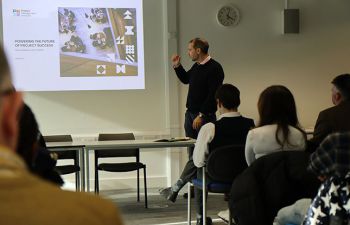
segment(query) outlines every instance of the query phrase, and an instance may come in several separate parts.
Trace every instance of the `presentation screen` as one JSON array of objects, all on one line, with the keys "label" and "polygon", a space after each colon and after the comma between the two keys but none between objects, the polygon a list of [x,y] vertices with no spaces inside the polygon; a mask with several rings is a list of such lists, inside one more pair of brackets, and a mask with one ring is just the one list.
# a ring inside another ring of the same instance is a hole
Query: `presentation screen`
[{"label": "presentation screen", "polygon": [[2,8],[3,43],[11,66],[15,86],[18,90],[29,91],[91,90],[145,89],[144,64],[143,28],[143,19],[142,0],[7,0],[1,0]]}]

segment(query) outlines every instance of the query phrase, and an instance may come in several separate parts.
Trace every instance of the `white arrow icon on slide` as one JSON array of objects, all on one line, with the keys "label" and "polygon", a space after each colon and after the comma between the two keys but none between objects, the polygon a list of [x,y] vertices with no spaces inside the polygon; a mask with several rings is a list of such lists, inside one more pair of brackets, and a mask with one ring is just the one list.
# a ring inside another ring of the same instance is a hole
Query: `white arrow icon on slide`
[{"label": "white arrow icon on slide", "polygon": [[131,15],[132,17],[132,13],[128,10],[123,14],[125,15],[124,19],[128,19],[128,20],[132,19]]}]

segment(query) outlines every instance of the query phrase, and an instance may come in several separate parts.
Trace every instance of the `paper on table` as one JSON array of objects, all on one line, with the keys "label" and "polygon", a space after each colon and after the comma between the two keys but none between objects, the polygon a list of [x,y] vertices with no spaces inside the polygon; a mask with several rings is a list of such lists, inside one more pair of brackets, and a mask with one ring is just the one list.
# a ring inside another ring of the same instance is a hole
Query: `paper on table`
[{"label": "paper on table", "polygon": [[163,139],[155,140],[155,142],[171,142],[186,141],[191,140],[191,138],[187,137],[177,137],[173,138]]}]

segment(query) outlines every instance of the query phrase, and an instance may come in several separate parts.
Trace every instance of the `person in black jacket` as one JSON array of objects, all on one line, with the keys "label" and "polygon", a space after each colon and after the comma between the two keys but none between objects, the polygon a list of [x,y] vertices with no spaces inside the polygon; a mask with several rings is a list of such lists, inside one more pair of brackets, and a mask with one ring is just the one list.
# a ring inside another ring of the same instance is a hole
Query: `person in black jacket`
[{"label": "person in black jacket", "polygon": [[310,158],[310,163],[308,169],[316,174],[323,183],[320,187],[317,195],[313,200],[309,208],[303,223],[305,225],[313,224],[311,225],[348,225],[350,221],[350,173],[350,132],[345,132],[343,133],[334,133],[327,136]]},{"label": "person in black jacket", "polygon": [[309,159],[309,153],[302,151],[280,151],[282,152],[273,153],[262,157],[253,162],[251,166],[246,169],[243,173],[236,177],[231,188],[229,203],[230,212],[237,224],[242,225],[271,225],[278,211],[282,208],[289,205],[302,198],[313,198],[317,193],[320,182],[315,175],[307,170]]},{"label": "person in black jacket", "polygon": [[332,101],[334,105],[333,107],[324,110],[320,112],[315,126],[314,131],[313,138],[309,142],[308,150],[312,152],[316,149],[323,140],[330,134],[336,132],[350,132],[350,121],[346,115],[350,115],[350,74],[341,74],[333,79],[332,84],[333,84],[332,91]]},{"label": "person in black jacket", "polygon": [[32,111],[28,105],[24,104],[22,111],[20,115],[19,126],[19,135],[17,149],[18,154],[23,158],[31,172],[42,178],[58,185],[62,185],[64,183],[63,180],[55,169],[56,164],[56,160],[52,158],[51,154],[46,148],[45,142],[40,132],[34,115]]}]

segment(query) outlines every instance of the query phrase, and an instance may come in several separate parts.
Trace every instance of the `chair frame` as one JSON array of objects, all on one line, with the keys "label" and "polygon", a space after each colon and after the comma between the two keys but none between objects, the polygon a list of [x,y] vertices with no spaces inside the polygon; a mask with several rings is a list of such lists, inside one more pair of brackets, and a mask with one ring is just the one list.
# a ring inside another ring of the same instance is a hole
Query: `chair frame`
[{"label": "chair frame", "polygon": [[[245,169],[246,168],[234,168],[234,169],[230,175],[230,177],[224,178],[218,175],[217,171],[211,169],[208,174],[208,165],[212,165],[211,164],[215,159],[216,155],[212,154],[210,154],[208,158],[207,163],[206,165],[202,167],[202,188],[201,186],[203,198],[202,199],[202,206],[203,216],[202,214],[203,221],[206,221],[207,213],[206,201],[207,199],[206,192],[207,194],[207,176],[208,176],[213,179],[212,183],[223,183],[224,181],[231,180],[233,183],[234,177],[235,177]],[[244,157],[244,145],[227,145],[229,146],[225,146],[214,149],[213,153],[215,150],[216,154],[220,151],[219,153],[226,151],[229,151],[235,148],[236,152],[230,152],[228,153],[234,154],[238,154],[240,153],[236,151],[243,151],[241,157],[243,156]],[[188,221],[188,225],[191,225],[191,193],[190,188],[191,184],[189,182],[188,187],[188,196],[187,203],[188,207],[187,213]],[[232,216],[230,210],[229,213],[229,219],[228,224],[231,225],[232,223]],[[245,157],[244,159],[243,157],[244,163],[245,161]],[[218,180],[220,181],[216,181],[216,177]]]},{"label": "chair frame", "polygon": [[[66,153],[68,154],[73,153],[74,155],[74,157],[69,156],[67,157],[63,156],[63,158],[60,158],[59,156],[58,160],[71,159],[73,159],[74,163],[74,167],[75,166],[79,167],[79,171],[74,172],[75,174],[75,181],[76,189],[77,191],[81,191],[80,180],[80,172],[79,155],[79,151],[78,149],[74,150],[73,149],[71,150],[66,150],[62,151],[50,150],[50,152],[55,153],[58,155],[63,155]],[[72,142],[73,140],[71,136],[72,135],[51,135],[47,136],[43,136],[45,143],[48,142]],[[56,167],[59,171],[59,168],[62,166],[56,166]],[[65,174],[59,174],[62,175],[67,175]],[[66,165],[61,165],[64,166]]]},{"label": "chair frame", "polygon": [[[136,152],[136,154],[127,154],[127,153],[116,156],[113,156],[113,153],[109,154],[107,153],[109,152],[113,152],[113,150],[101,150],[95,151],[95,157],[94,159],[95,163],[95,194],[99,194],[99,170],[98,165],[99,167],[98,160],[100,158],[108,158],[129,157],[135,157],[136,159],[136,163],[140,163],[140,158],[139,149],[129,149]],[[103,133],[99,134],[99,141],[118,140],[135,140],[134,134],[132,133],[123,133],[105,134],[101,134]],[[145,204],[145,208],[148,208],[147,191],[147,184],[146,179],[147,181],[146,170],[146,166],[144,163],[142,169],[143,169],[144,181],[144,186]],[[140,202],[140,173],[138,168],[137,171],[137,202]],[[103,154],[105,154],[106,155],[98,156],[96,157],[100,152],[101,155],[101,151],[108,152]],[[117,163],[107,163],[110,164],[119,164]],[[112,172],[110,171],[104,171],[107,172]],[[132,172],[130,171],[124,171],[127,172]]]}]

